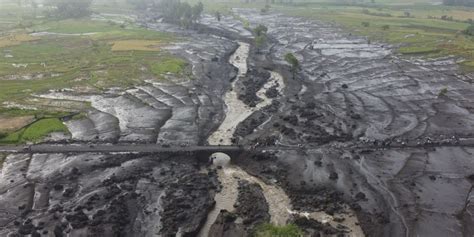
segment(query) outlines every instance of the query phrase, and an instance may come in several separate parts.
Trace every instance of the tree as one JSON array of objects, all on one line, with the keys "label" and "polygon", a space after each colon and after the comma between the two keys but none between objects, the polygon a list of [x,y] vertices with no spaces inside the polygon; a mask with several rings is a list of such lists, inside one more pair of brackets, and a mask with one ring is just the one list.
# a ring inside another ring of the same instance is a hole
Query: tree
[{"label": "tree", "polygon": [[267,35],[266,34],[268,30],[269,29],[265,26],[260,24],[253,30],[255,37],[255,44],[258,52],[260,49],[265,43],[267,39]]},{"label": "tree", "polygon": [[472,25],[468,27],[464,32],[466,35],[474,36],[474,25]]},{"label": "tree", "polygon": [[202,3],[203,2],[199,2],[194,6],[192,8],[192,20],[193,22],[197,22],[199,20],[204,9],[204,7]]},{"label": "tree", "polygon": [[176,24],[179,24],[184,27],[187,28],[191,26],[196,23],[201,16],[204,8],[203,4],[200,2],[192,7],[188,2],[181,3],[180,1],[170,0],[162,0],[159,4],[153,7],[153,9],[159,12],[165,22]]},{"label": "tree", "polygon": [[448,93],[448,89],[447,88],[443,88],[443,90],[442,88],[438,94],[438,97],[442,97],[446,95]]},{"label": "tree", "polygon": [[266,34],[268,30],[269,29],[265,26],[261,24],[259,24],[254,30],[254,34],[257,36],[266,35]]},{"label": "tree", "polygon": [[284,57],[285,61],[289,63],[291,66],[291,70],[293,74],[293,77],[295,77],[295,74],[296,72],[299,68],[299,62],[297,58],[291,53],[287,53]]},{"label": "tree", "polygon": [[2,132],[0,132],[0,139],[4,138],[8,136],[8,133]]},{"label": "tree", "polygon": [[270,10],[271,6],[267,3],[264,8],[263,8],[260,10],[262,14],[268,13]]},{"label": "tree", "polygon": [[31,5],[34,10],[34,18],[38,17],[37,16],[38,2],[37,4],[36,0],[32,0],[31,3]]},{"label": "tree", "polygon": [[216,11],[215,14],[216,19],[220,22],[221,20],[221,13],[218,11]]},{"label": "tree", "polygon": [[265,44],[266,40],[266,36],[264,35],[260,35],[262,36],[256,36],[255,38],[255,42],[257,49],[257,51],[259,51],[261,47]]},{"label": "tree", "polygon": [[178,12],[180,17],[179,20],[181,26],[185,28],[189,28],[192,25],[193,11],[192,7],[186,2],[178,6]]},{"label": "tree", "polygon": [[93,0],[49,0],[45,3],[52,8],[50,15],[54,17],[63,19],[68,18],[79,18],[83,17],[88,16],[92,13],[90,9],[91,4]]}]

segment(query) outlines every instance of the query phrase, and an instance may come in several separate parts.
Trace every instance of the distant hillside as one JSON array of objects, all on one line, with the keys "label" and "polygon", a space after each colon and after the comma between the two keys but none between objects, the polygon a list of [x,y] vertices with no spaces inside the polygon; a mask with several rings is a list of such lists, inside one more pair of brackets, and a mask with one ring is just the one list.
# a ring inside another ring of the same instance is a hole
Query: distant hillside
[{"label": "distant hillside", "polygon": [[474,6],[474,0],[443,0],[443,4],[446,5],[455,6],[453,5],[460,6]]}]

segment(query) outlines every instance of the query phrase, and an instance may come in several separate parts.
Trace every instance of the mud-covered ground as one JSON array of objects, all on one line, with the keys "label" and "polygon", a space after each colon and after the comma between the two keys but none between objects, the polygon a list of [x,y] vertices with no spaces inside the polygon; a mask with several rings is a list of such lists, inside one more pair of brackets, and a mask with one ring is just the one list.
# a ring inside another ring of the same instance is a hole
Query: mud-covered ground
[{"label": "mud-covered ground", "polygon": [[[37,96],[55,99],[90,101],[93,108],[83,120],[66,122],[76,142],[134,142],[178,145],[216,143],[237,143],[247,146],[280,146],[295,148],[260,154],[245,152],[228,162],[198,163],[197,155],[179,156],[152,154],[11,154],[6,157],[0,176],[0,236],[196,236],[248,236],[262,223],[271,222],[277,224],[293,223],[301,227],[308,236],[472,236],[474,232],[474,192],[474,149],[458,144],[472,137],[474,122],[472,104],[474,90],[470,77],[459,72],[454,58],[426,60],[399,58],[388,45],[372,43],[343,31],[332,24],[273,14],[261,15],[258,10],[236,9],[234,13],[248,20],[252,27],[262,23],[268,27],[268,42],[258,51],[254,46],[251,32],[245,29],[240,21],[226,16],[219,22],[209,15],[202,19],[200,29],[186,31],[173,26],[141,19],[141,24],[149,28],[181,34],[186,40],[166,47],[169,52],[183,57],[189,62],[193,80],[170,78],[165,81],[150,81],[129,90],[113,89],[101,95],[72,92],[54,92]],[[250,115],[239,118],[237,127],[227,126],[226,117],[229,111],[251,111]],[[301,66],[294,77],[283,57],[290,51],[299,59]],[[240,46],[250,44],[249,53],[243,61],[231,56]],[[278,84],[273,84],[281,76],[284,80]],[[237,97],[242,103],[231,102]],[[447,93],[440,93],[446,87]]]},{"label": "mud-covered ground", "polygon": [[[300,154],[296,152],[279,152],[278,159],[289,166],[289,189],[290,196],[302,190],[303,196],[298,195],[291,201],[295,203],[304,202],[302,208],[309,209],[312,203],[318,208],[324,208],[314,199],[322,186],[343,193],[343,197],[356,212],[366,234],[372,236],[469,236],[473,234],[470,228],[474,220],[470,213],[473,209],[472,198],[472,178],[474,163],[471,149],[462,147],[444,147],[440,144],[455,145],[460,140],[472,137],[473,126],[472,93],[471,77],[459,73],[453,57],[436,60],[402,59],[394,54],[388,45],[378,44],[368,44],[366,40],[353,36],[325,23],[282,16],[261,15],[251,10],[236,10],[240,15],[249,20],[252,25],[263,24],[268,27],[271,40],[262,54],[254,55],[255,64],[272,62],[283,64],[283,55],[291,51],[300,61],[301,69],[295,78],[287,77],[285,98],[281,98],[278,113],[263,111],[241,124],[242,130],[251,129],[242,140],[249,144],[256,143],[312,146],[327,144]],[[351,149],[354,145],[360,147],[374,146],[384,149]],[[391,147],[402,147],[409,144],[419,148],[396,149]],[[444,87],[448,90],[446,94],[439,94]],[[313,188],[316,195],[308,195]],[[309,203],[302,201],[306,197],[310,199]]]}]

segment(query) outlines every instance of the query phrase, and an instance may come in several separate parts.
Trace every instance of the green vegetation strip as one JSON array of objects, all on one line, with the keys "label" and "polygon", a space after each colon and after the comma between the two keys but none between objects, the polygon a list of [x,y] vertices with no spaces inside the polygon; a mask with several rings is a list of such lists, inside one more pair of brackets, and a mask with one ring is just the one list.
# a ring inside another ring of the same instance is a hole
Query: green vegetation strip
[{"label": "green vegetation strip", "polygon": [[254,237],[299,237],[303,236],[303,232],[302,231],[298,226],[291,224],[283,226],[277,226],[270,224],[263,224],[259,226],[258,226],[255,231]]},{"label": "green vegetation strip", "polygon": [[31,124],[23,128],[18,131],[8,134],[4,135],[4,137],[0,139],[0,144],[13,144],[29,142],[37,142],[44,138],[49,134],[54,132],[58,132],[67,133],[69,132],[65,125],[64,125],[60,119],[56,118],[44,118],[38,120]]}]

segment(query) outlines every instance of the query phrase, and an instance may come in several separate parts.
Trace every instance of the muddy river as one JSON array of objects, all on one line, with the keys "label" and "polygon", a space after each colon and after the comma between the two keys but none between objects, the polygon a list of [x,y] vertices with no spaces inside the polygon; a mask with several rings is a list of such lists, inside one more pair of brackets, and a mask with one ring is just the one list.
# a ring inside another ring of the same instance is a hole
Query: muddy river
[{"label": "muddy river", "polygon": [[[367,40],[349,33],[330,23],[287,16],[274,12],[263,14],[253,9],[232,9],[240,17],[224,16],[220,22],[212,16],[203,16],[200,31],[185,30],[144,17],[137,19],[137,24],[145,25],[151,30],[174,32],[184,40],[162,47],[169,53],[187,60],[193,80],[169,76],[162,80],[149,80],[130,88],[109,88],[100,93],[67,88],[33,96],[32,101],[50,106],[78,106],[87,116],[65,122],[71,133],[68,137],[56,135],[49,141],[51,146],[59,146],[64,142],[85,146],[119,143],[157,146],[240,145],[247,149],[239,154],[216,153],[212,155],[200,153],[148,153],[144,152],[41,154],[0,154],[0,159],[5,156],[0,175],[0,236],[205,236],[246,236],[263,223],[298,225],[308,236],[472,236],[474,223],[474,164],[472,142],[474,137],[473,76],[460,71],[454,58],[424,59],[399,57],[392,46]],[[252,35],[239,19],[247,19],[251,28],[263,23],[268,28],[268,42],[256,51]],[[302,68],[293,74],[283,56],[291,51],[298,59]],[[449,92],[440,95],[444,87]]]},{"label": "muddy river", "polygon": [[[231,163],[231,158],[227,155],[223,153],[216,153],[211,157],[214,167],[219,167],[217,172],[219,180],[222,186],[222,190],[216,194],[215,199],[216,204],[214,208],[209,214],[205,224],[199,233],[199,236],[209,236],[209,230],[217,218],[221,210],[234,211],[234,206],[238,196],[238,180],[245,180],[259,185],[262,189],[264,196],[269,208],[270,222],[276,225],[286,225],[290,219],[290,215],[298,215],[308,219],[313,219],[325,223],[330,223],[336,226],[336,224],[331,222],[334,217],[322,212],[300,212],[292,210],[291,201],[283,189],[275,185],[267,184],[260,179],[249,174],[238,166]],[[209,144],[214,145],[232,145],[231,139],[238,124],[255,112],[271,104],[272,99],[268,98],[265,93],[270,87],[277,86],[276,90],[281,93],[284,91],[284,84],[283,77],[278,73],[272,71],[269,79],[256,94],[263,100],[254,107],[250,107],[238,99],[235,86],[240,78],[245,77],[248,70],[247,62],[249,51],[249,45],[245,43],[240,42],[239,47],[236,51],[230,58],[229,62],[238,69],[237,79],[232,83],[230,91],[226,93],[224,102],[226,106],[226,117],[220,126],[208,139]],[[360,237],[365,236],[357,224],[357,218],[352,215],[345,224],[352,231],[351,236]]]}]

